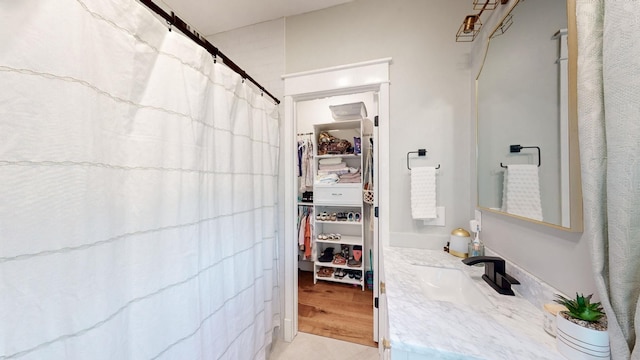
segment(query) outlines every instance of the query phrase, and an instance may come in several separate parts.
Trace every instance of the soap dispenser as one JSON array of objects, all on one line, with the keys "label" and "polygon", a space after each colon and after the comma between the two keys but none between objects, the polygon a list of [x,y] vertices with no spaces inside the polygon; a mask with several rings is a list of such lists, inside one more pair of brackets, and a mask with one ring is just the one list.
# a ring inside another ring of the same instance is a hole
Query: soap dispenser
[{"label": "soap dispenser", "polygon": [[476,220],[470,220],[470,226],[474,234],[474,238],[468,245],[468,253],[469,257],[476,256],[484,256],[484,244],[481,242],[479,234],[480,232],[479,225]]}]

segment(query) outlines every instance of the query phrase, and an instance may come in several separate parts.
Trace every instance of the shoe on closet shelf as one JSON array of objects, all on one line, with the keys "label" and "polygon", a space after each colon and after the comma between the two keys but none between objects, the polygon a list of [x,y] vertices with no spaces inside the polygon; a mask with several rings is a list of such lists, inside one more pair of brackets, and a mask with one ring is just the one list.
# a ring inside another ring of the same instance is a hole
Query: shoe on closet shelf
[{"label": "shoe on closet shelf", "polygon": [[356,263],[359,265],[353,265],[359,267],[361,263],[362,255],[362,246],[360,245],[355,245],[354,247],[353,245],[352,256],[354,263]]},{"label": "shoe on closet shelf", "polygon": [[346,275],[346,271],[342,269],[336,269],[334,273],[334,277],[338,279],[342,279]]},{"label": "shoe on closet shelf", "polygon": [[348,264],[346,264],[350,267],[360,267],[361,265],[361,261],[359,260],[355,260],[353,257],[348,260]]},{"label": "shoe on closet shelf", "polygon": [[358,270],[353,270],[352,272],[354,273],[354,277],[356,280],[360,280],[362,277],[362,272]]},{"label": "shoe on closet shelf", "polygon": [[319,262],[331,262],[333,259],[333,247],[327,247],[323,252],[321,256],[318,259]]},{"label": "shoe on closet shelf", "polygon": [[317,275],[319,277],[329,277],[333,276],[334,270],[333,268],[327,267],[322,267],[318,270]]},{"label": "shoe on closet shelf", "polygon": [[347,221],[354,221],[354,216],[355,218],[354,212],[350,212],[348,213],[347,214]]},{"label": "shoe on closet shelf", "polygon": [[333,262],[333,264],[340,265],[346,265],[347,261],[347,259],[340,254],[336,254],[334,257]]}]

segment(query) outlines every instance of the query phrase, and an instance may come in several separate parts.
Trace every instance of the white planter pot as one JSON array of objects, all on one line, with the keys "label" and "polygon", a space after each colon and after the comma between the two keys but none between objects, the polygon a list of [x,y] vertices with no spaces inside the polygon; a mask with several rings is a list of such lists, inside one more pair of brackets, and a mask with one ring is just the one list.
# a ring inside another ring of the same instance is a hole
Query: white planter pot
[{"label": "white planter pot", "polygon": [[558,351],[567,358],[573,360],[603,360],[610,359],[610,351],[608,331],[599,331],[583,327],[565,319],[560,313],[557,313],[557,321],[556,342]]}]

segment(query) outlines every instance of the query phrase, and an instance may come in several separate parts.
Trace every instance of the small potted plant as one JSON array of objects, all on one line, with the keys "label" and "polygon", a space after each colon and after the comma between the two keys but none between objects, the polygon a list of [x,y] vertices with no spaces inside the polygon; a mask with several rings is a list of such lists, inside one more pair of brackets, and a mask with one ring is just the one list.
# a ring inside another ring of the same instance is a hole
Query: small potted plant
[{"label": "small potted plant", "polygon": [[569,299],[556,293],[556,302],[565,306],[568,310],[558,312],[557,317],[557,335],[556,339],[558,351],[569,359],[584,359],[588,360],[593,359],[610,359],[610,355],[609,338],[607,328],[607,319],[600,302],[591,303],[592,294],[585,297],[576,293],[576,299]]}]

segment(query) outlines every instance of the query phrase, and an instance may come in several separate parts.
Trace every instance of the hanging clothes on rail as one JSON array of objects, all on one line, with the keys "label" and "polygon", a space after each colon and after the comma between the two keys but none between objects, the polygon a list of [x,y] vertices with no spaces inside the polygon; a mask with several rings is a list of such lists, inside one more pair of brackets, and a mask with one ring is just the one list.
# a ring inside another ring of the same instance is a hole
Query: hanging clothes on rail
[{"label": "hanging clothes on rail", "polygon": [[305,229],[307,224],[308,218],[309,217],[305,214],[301,215],[299,215],[298,236],[298,244],[300,251],[304,251],[305,249]]},{"label": "hanging clothes on rail", "polygon": [[308,261],[311,257],[311,221],[309,215],[307,215],[307,219],[305,228],[304,229],[304,245],[305,249],[304,254],[304,259]]},{"label": "hanging clothes on rail", "polygon": [[311,260],[312,256],[312,246],[311,235],[313,232],[313,224],[312,220],[313,216],[313,211],[311,207],[301,206],[298,213],[298,245],[301,255],[304,260]]},{"label": "hanging clothes on rail", "polygon": [[313,143],[309,134],[302,135],[304,138],[298,141],[298,174],[300,178],[300,192],[310,191],[313,186],[313,168],[312,164],[313,158]]}]

